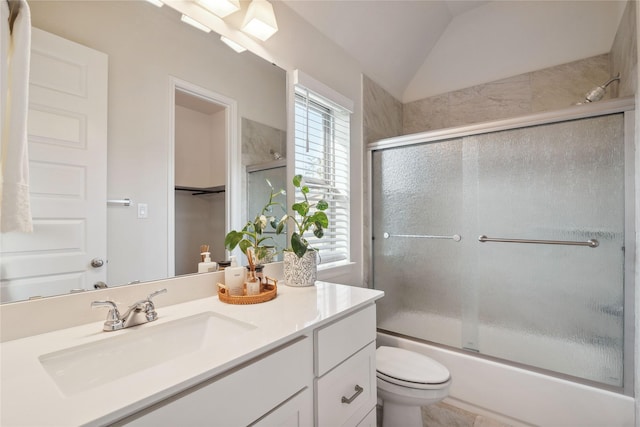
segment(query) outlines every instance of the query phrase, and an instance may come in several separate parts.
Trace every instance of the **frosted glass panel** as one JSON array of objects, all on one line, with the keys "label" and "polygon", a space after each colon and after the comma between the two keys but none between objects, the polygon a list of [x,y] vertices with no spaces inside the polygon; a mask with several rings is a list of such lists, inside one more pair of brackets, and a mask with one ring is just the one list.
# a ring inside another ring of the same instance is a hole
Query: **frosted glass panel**
[{"label": "frosted glass panel", "polygon": [[478,191],[477,211],[466,213],[477,219],[478,233],[492,237],[578,241],[597,239],[600,245],[596,248],[585,247],[502,243],[482,243],[478,245],[478,349],[482,353],[613,385],[622,386],[624,222],[624,167],[623,124],[621,114],[465,138],[465,145],[477,152],[477,183],[464,181]]},{"label": "frosted glass panel", "polygon": [[[404,334],[459,347],[461,330],[461,306],[463,295],[461,244],[453,240],[401,236],[410,235],[449,236],[461,233],[462,215],[462,140],[458,139],[438,143],[392,149],[374,153],[373,168],[374,256],[374,286],[385,291],[385,297],[378,305],[379,327]],[[390,237],[384,238],[386,232]]]},{"label": "frosted glass panel", "polygon": [[[382,329],[615,386],[623,385],[624,221],[625,204],[623,115],[606,116],[466,137],[459,139],[373,151],[372,160],[373,285],[386,292],[378,310],[379,325]],[[572,241],[598,240],[598,247],[478,242],[479,235],[499,238]],[[418,238],[422,235],[448,235],[461,234],[461,241]]]}]

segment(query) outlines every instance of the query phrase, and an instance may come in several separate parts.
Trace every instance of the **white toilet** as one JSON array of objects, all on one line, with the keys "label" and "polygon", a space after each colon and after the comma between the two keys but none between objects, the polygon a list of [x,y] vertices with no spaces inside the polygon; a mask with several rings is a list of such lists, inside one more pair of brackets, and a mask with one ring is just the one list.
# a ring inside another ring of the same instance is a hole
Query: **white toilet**
[{"label": "white toilet", "polygon": [[411,351],[394,347],[380,346],[376,351],[376,368],[378,397],[383,401],[383,416],[382,427],[422,427],[422,418],[421,407],[436,403],[447,397],[451,379],[450,373],[446,367],[427,356]]}]

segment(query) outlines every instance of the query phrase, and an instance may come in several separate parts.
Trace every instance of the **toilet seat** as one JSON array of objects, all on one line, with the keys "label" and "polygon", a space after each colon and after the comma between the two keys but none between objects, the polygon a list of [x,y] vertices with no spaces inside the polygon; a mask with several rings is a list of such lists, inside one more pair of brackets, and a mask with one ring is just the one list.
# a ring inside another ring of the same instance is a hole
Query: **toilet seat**
[{"label": "toilet seat", "polygon": [[424,355],[396,347],[381,346],[376,351],[377,378],[383,381],[400,386],[417,389],[435,389],[447,386],[450,381],[450,373],[446,367],[432,359]]}]

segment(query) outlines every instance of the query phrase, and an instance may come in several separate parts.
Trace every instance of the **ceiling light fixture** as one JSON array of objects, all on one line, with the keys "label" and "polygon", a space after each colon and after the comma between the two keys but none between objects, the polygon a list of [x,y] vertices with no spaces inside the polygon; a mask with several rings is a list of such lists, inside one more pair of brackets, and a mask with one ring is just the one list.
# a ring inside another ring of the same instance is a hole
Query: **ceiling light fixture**
[{"label": "ceiling light fixture", "polygon": [[221,18],[224,18],[229,15],[239,10],[240,10],[240,5],[239,0],[196,0],[196,3],[207,10]]},{"label": "ceiling light fixture", "polygon": [[242,30],[243,31],[263,41],[265,41],[278,31],[278,27],[272,5],[266,0],[253,0],[249,6],[243,23]]},{"label": "ceiling light fixture", "polygon": [[164,3],[162,1],[158,0],[145,0],[148,2],[158,7],[162,7]]},{"label": "ceiling light fixture", "polygon": [[223,36],[220,37],[221,41],[238,53],[241,53],[247,50],[246,48],[232,40],[227,38]]},{"label": "ceiling light fixture", "polygon": [[183,14],[181,17],[181,21],[190,25],[198,29],[207,33],[211,32],[211,29],[203,24],[188,16]]}]

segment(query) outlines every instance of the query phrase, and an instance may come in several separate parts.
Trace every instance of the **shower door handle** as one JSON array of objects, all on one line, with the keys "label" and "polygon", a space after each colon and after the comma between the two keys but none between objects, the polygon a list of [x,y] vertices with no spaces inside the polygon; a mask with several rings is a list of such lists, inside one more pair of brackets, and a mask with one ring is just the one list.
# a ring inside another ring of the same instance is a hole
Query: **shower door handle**
[{"label": "shower door handle", "polygon": [[599,247],[599,242],[595,239],[591,239],[585,242],[577,241],[568,241],[546,240],[519,239],[499,238],[490,238],[485,235],[481,235],[478,239],[481,243],[488,242],[515,243],[540,244],[559,245],[582,246],[587,246],[593,248]]},{"label": "shower door handle", "polygon": [[391,237],[415,238],[434,239],[441,239],[452,240],[458,243],[461,239],[461,235],[455,234],[450,236],[446,235],[428,235],[406,234],[391,234],[387,232],[383,232],[383,236],[386,240]]}]

